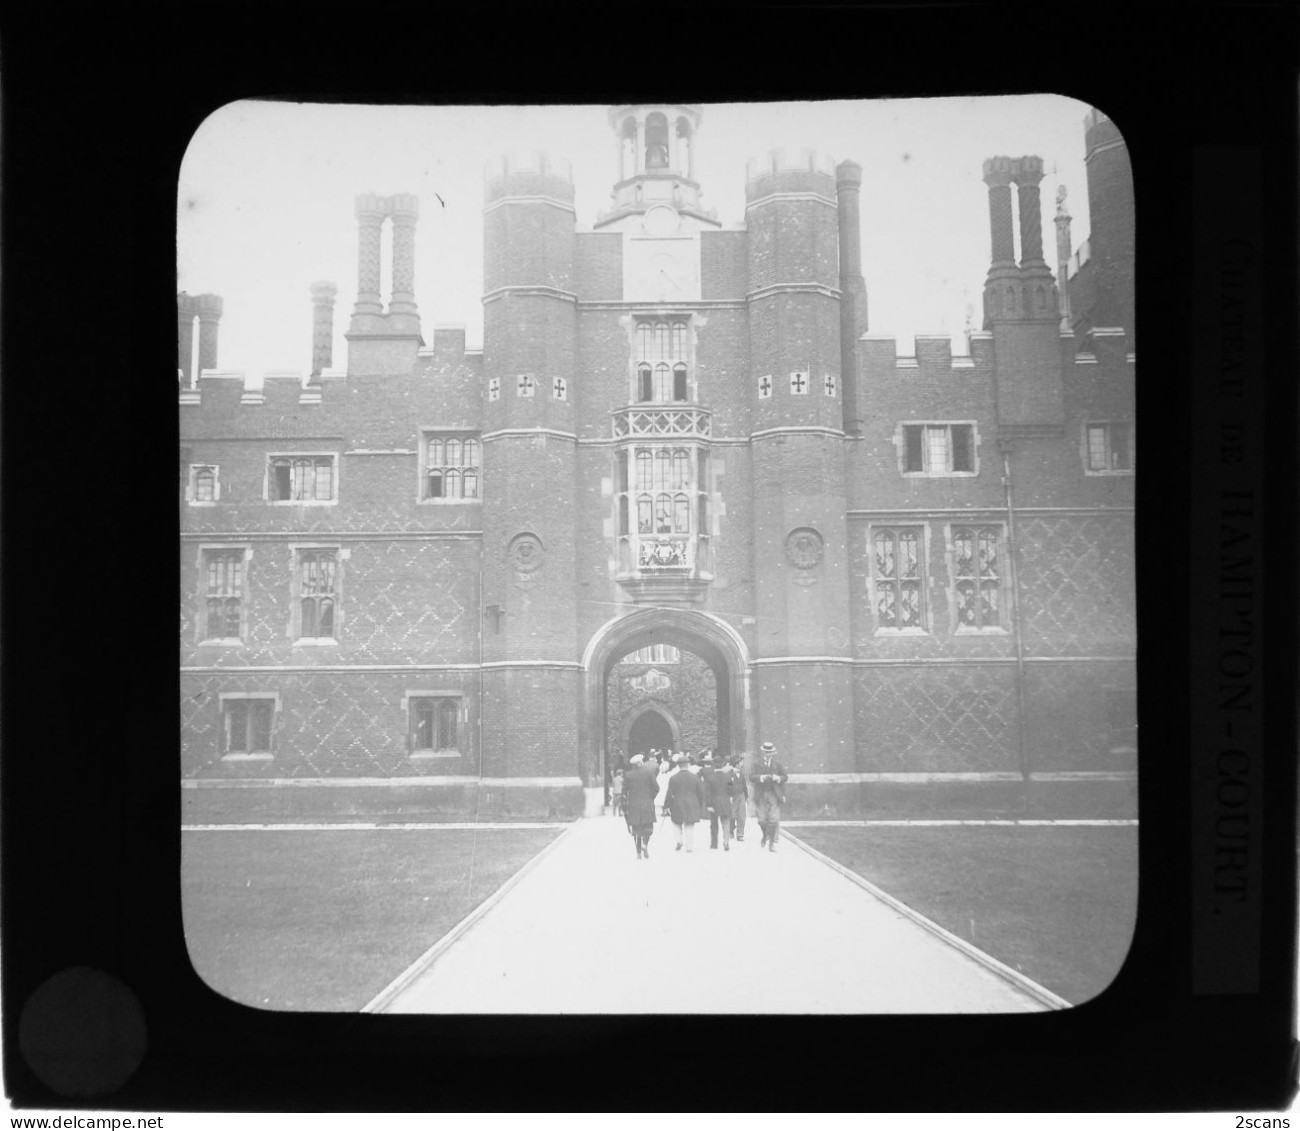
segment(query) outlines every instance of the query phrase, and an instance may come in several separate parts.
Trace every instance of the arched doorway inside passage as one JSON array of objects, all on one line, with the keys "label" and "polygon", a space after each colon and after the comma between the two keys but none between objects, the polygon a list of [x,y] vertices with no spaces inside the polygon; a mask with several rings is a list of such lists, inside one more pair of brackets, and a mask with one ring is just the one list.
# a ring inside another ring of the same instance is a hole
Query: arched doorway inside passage
[{"label": "arched doorway inside passage", "polygon": [[680,745],[680,727],[670,711],[658,704],[647,704],[631,713],[621,729],[622,748],[628,755],[645,752],[651,749],[678,749]]},{"label": "arched doorway inside passage", "polygon": [[668,644],[701,657],[715,674],[718,748],[727,754],[752,750],[757,718],[748,648],[738,631],[719,616],[694,610],[662,607],[639,607],[627,614],[612,619],[594,633],[584,651],[579,718],[579,772],[587,787],[601,786],[605,776],[607,719],[606,683],[612,666],[628,652],[653,644]]}]

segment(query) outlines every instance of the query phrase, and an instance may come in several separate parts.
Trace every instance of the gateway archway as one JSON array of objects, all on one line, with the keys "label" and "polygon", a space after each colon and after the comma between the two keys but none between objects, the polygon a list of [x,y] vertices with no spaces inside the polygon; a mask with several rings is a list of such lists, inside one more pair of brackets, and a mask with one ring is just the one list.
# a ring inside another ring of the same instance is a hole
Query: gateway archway
[{"label": "gateway archway", "polygon": [[727,754],[751,749],[756,728],[748,650],[741,635],[722,619],[706,613],[672,608],[644,608],[610,621],[594,634],[584,652],[579,751],[579,771],[587,787],[602,785],[605,775],[607,719],[606,683],[614,664],[628,652],[653,644],[668,644],[700,657],[714,673],[716,688],[717,746]]}]

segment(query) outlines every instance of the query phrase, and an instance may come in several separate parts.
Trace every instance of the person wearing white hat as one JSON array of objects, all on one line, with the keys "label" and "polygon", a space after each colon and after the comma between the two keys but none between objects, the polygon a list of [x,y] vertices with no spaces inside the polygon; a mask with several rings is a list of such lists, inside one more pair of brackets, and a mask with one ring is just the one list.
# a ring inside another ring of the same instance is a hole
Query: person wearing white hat
[{"label": "person wearing white hat", "polygon": [[754,787],[754,798],[757,820],[763,835],[760,847],[766,847],[774,853],[778,834],[782,805],[785,800],[783,786],[788,779],[788,773],[775,757],[776,749],[774,743],[766,742],[761,745],[759,757],[749,778]]}]

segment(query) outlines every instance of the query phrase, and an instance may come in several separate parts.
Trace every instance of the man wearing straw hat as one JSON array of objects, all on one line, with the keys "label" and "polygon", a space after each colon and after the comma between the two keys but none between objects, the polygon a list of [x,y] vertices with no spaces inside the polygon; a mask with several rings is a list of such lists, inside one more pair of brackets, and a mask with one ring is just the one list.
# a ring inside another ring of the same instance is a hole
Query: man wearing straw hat
[{"label": "man wearing straw hat", "polygon": [[767,847],[771,853],[775,851],[782,805],[785,801],[783,786],[788,779],[788,773],[775,757],[776,749],[772,742],[764,742],[761,747],[759,757],[749,778],[754,787],[754,797],[757,820],[763,835],[760,847]]}]

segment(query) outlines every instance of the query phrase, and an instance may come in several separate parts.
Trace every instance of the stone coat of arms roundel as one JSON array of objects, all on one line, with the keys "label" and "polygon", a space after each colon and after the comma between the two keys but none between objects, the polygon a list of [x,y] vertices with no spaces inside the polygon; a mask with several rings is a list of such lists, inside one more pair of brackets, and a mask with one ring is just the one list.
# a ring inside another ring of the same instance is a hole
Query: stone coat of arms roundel
[{"label": "stone coat of arms roundel", "polygon": [[520,580],[532,580],[532,576],[541,568],[544,556],[544,547],[539,537],[529,531],[515,535],[509,544],[507,557]]},{"label": "stone coat of arms roundel", "polygon": [[802,527],[791,530],[786,541],[786,554],[789,561],[800,570],[810,570],[820,563],[823,553],[823,539],[818,531],[810,527]]}]

